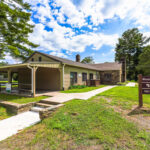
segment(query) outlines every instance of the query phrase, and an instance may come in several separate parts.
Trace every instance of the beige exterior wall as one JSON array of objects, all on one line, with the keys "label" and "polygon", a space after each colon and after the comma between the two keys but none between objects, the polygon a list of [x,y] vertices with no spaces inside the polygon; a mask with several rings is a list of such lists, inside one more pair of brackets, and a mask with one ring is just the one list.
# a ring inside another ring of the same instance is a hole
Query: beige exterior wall
[{"label": "beige exterior wall", "polygon": [[89,79],[89,74],[92,73],[93,73],[93,79],[96,79],[96,73],[97,71],[87,69],[75,67],[66,65],[64,71],[64,88],[65,90],[69,88],[70,86],[70,73],[73,72],[77,72],[77,81],[76,85],[85,85],[86,83],[86,81],[82,81],[82,73],[87,73],[87,79]]},{"label": "beige exterior wall", "polygon": [[[121,70],[116,70],[118,71],[101,71],[100,74],[100,82],[103,84],[115,84],[119,82],[121,82]],[[106,80],[105,78],[105,74],[111,74],[112,75],[111,80]]]},{"label": "beige exterior wall", "polygon": [[53,91],[60,90],[60,71],[58,69],[44,68],[38,68],[36,72],[36,89],[39,90],[49,90]]},{"label": "beige exterior wall", "polygon": [[40,54],[35,53],[27,62],[32,62],[31,59],[34,58],[34,62],[39,62],[39,57],[43,58],[42,59],[42,62],[58,62],[52,59],[47,57]]}]

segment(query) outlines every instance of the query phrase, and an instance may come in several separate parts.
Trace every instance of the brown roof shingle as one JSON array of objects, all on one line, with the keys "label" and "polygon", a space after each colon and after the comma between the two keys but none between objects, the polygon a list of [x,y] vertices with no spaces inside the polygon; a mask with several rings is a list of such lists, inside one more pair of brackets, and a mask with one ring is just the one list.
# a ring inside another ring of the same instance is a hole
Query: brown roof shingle
[{"label": "brown roof shingle", "polygon": [[121,64],[117,63],[118,62],[108,63],[92,64],[86,64],[74,61],[67,59],[61,58],[56,56],[50,55],[44,53],[38,52],[36,52],[32,54],[25,62],[30,58],[36,53],[38,53],[45,56],[57,61],[61,62],[62,63],[68,64],[68,65],[80,67],[89,69],[101,71],[104,70],[120,70],[121,68]]},{"label": "brown roof shingle", "polygon": [[122,66],[122,64],[117,62],[105,62],[105,63],[91,64],[91,66],[93,66],[102,71],[111,70],[120,70]]}]

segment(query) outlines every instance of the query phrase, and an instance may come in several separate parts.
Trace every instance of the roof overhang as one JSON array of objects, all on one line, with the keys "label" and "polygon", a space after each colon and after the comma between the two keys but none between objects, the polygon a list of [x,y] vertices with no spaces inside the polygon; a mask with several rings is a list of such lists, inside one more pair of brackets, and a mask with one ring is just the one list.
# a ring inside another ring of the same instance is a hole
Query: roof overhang
[{"label": "roof overhang", "polygon": [[61,64],[59,63],[24,63],[22,64],[16,64],[12,65],[0,66],[0,71],[15,70],[21,68],[35,67],[39,67],[54,68],[61,68]]}]

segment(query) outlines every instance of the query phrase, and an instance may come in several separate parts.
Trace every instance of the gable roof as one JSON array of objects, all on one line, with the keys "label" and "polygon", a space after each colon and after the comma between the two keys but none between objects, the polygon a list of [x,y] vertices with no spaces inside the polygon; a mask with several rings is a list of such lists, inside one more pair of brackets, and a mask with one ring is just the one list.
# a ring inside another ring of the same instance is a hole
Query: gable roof
[{"label": "gable roof", "polygon": [[108,63],[94,64],[86,64],[78,62],[63,58],[52,55],[47,54],[39,52],[37,52],[37,51],[33,53],[30,57],[26,59],[24,63],[28,61],[33,55],[37,53],[38,54],[40,54],[47,57],[59,62],[73,66],[81,67],[84,68],[94,70],[100,71],[105,70],[120,70],[121,68],[121,64],[120,64],[116,62],[112,63]]},{"label": "gable roof", "polygon": [[122,66],[122,64],[117,62],[105,62],[105,63],[91,64],[91,66],[93,66],[98,69],[102,71],[115,70],[120,70]]}]

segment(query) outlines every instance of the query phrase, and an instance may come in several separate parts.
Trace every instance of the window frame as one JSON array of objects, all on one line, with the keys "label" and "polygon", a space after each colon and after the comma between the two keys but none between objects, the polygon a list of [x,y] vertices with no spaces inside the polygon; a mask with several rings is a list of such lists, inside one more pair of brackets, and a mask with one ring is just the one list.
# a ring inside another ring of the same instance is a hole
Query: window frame
[{"label": "window frame", "polygon": [[43,61],[42,60],[42,57],[41,56],[38,58],[39,62]]},{"label": "window frame", "polygon": [[34,58],[31,58],[31,61],[34,62]]},{"label": "window frame", "polygon": [[[94,74],[92,73],[89,74],[89,79],[91,80],[95,79],[94,78]],[[92,79],[91,78],[92,76]]]},{"label": "window frame", "polygon": [[87,81],[87,74],[88,73],[84,72],[82,74],[82,81]]},{"label": "window frame", "polygon": [[[70,72],[70,81],[72,85],[78,82],[78,73],[76,72]],[[71,78],[72,74],[74,79],[73,78],[73,82],[72,83]]]},{"label": "window frame", "polygon": [[112,74],[110,73],[105,73],[104,75],[105,81],[111,81],[112,79]]}]

